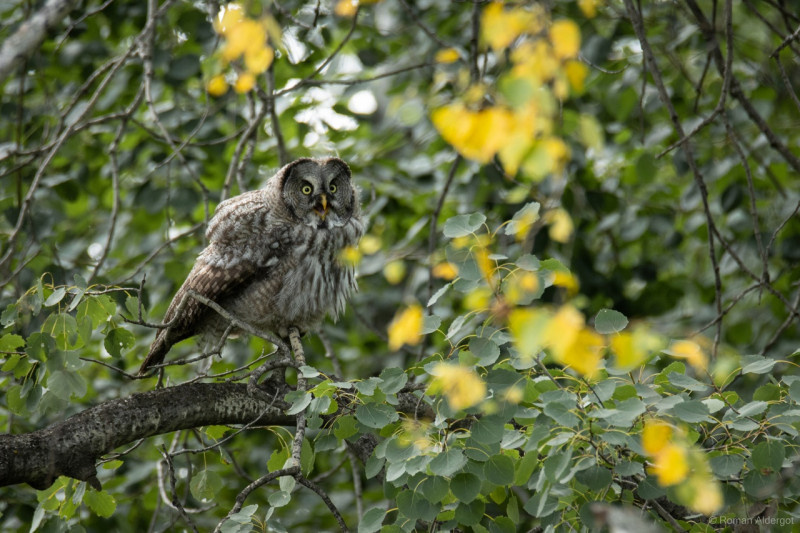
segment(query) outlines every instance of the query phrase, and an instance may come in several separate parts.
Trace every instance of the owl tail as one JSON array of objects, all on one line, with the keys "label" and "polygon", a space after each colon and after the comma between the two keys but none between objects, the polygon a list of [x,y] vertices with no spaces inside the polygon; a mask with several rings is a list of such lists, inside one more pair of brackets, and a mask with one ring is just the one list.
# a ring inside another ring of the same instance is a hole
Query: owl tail
[{"label": "owl tail", "polygon": [[162,363],[171,346],[167,338],[167,328],[159,331],[154,341],[151,346],[148,354],[138,370],[138,376],[144,376],[151,367]]}]

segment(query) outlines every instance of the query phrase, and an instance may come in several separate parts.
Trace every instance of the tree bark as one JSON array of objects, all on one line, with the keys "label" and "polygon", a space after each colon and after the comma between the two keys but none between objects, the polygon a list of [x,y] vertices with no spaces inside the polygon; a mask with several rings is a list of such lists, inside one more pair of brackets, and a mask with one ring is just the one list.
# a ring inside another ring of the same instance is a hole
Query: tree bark
[{"label": "tree bark", "polygon": [[81,412],[67,419],[31,433],[19,435],[0,435],[0,487],[24,482],[39,490],[49,487],[61,474],[86,482],[99,490],[100,484],[96,476],[95,464],[98,459],[116,448],[139,439],[179,430],[212,425],[245,424],[256,421],[260,424],[294,425],[296,417],[284,415],[284,401],[271,402],[249,395],[245,384],[231,383],[195,383],[160,389],[106,402]]}]

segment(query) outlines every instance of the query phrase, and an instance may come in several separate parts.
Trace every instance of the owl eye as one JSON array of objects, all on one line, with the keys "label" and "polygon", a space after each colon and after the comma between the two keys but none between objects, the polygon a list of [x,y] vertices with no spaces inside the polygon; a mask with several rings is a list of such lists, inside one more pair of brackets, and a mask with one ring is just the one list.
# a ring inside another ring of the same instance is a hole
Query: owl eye
[{"label": "owl eye", "polygon": [[305,195],[309,195],[311,194],[313,190],[311,186],[312,185],[306,184],[301,188],[301,192]]},{"label": "owl eye", "polygon": [[332,183],[331,183],[329,187],[330,193],[336,193],[337,189],[337,188],[336,184]]}]

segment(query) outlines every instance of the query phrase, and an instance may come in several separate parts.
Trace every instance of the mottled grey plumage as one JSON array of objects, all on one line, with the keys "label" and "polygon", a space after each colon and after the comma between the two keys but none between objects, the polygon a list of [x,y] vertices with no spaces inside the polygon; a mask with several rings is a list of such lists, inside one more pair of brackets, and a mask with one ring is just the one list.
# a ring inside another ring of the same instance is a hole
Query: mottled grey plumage
[{"label": "mottled grey plumage", "polygon": [[173,324],[159,331],[138,373],[143,374],[152,366],[161,363],[173,344],[197,334],[218,340],[228,326],[226,319],[188,295],[187,291],[192,290],[219,304],[242,321],[286,338],[290,327],[295,326],[302,332],[315,328],[329,311],[335,317],[344,310],[347,297],[357,288],[353,268],[340,262],[339,255],[344,247],[356,245],[363,232],[358,191],[352,183],[349,167],[339,158],[300,159],[287,165],[271,178],[264,189],[244,193],[219,204],[206,232],[209,244],[198,257],[196,263],[169,306],[163,322]]}]

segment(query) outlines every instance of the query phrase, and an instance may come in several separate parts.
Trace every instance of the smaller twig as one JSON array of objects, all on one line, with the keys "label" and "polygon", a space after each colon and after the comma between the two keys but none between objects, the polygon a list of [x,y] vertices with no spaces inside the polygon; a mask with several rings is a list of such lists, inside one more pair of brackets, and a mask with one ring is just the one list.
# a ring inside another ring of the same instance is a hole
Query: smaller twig
[{"label": "smaller twig", "polygon": [[294,476],[299,473],[299,466],[294,466],[282,469],[272,472],[261,477],[247,485],[237,496],[234,505],[228,513],[217,525],[214,530],[215,533],[220,531],[223,524],[230,519],[230,517],[240,511],[247,497],[254,491],[264,485],[280,477],[287,476]]},{"label": "smaller twig", "polygon": [[349,530],[341,514],[326,492],[320,487],[311,481],[298,474],[294,476],[298,482],[315,492],[323,501],[329,509],[336,519],[340,527],[341,531],[347,533]]},{"label": "smaller twig", "polygon": [[[159,451],[160,451],[168,468],[170,486],[171,494],[171,498],[164,500],[170,507],[178,511],[182,517],[195,533],[199,533],[197,528],[186,509],[185,510],[178,497],[176,487],[177,483],[171,455],[163,446]],[[208,509],[199,509],[194,512],[201,512]]]},{"label": "smaller twig", "polygon": [[771,58],[777,58],[778,54],[785,48],[791,44],[792,42],[800,37],[800,25],[791,35],[790,35],[784,39],[784,40],[770,55]]}]

